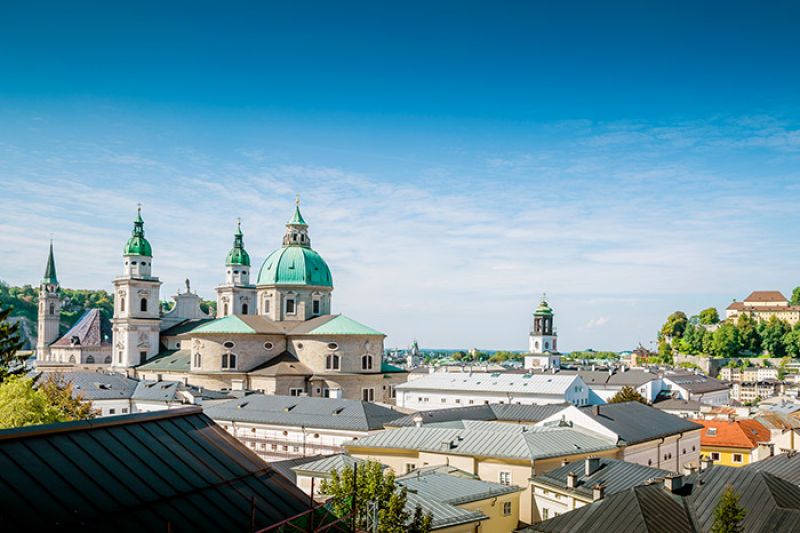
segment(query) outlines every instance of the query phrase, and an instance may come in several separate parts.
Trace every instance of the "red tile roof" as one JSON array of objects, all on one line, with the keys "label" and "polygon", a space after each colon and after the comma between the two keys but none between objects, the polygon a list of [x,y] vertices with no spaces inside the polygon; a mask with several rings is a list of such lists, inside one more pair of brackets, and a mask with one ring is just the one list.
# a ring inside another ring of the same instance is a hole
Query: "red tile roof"
[{"label": "red tile roof", "polygon": [[743,302],[788,302],[785,296],[779,291],[753,291]]},{"label": "red tile roof", "polygon": [[[702,425],[701,446],[716,446],[753,449],[760,443],[770,441],[770,431],[760,423],[754,420],[747,419],[734,421],[712,420],[694,420],[692,421]],[[709,429],[715,429],[710,434]]]}]

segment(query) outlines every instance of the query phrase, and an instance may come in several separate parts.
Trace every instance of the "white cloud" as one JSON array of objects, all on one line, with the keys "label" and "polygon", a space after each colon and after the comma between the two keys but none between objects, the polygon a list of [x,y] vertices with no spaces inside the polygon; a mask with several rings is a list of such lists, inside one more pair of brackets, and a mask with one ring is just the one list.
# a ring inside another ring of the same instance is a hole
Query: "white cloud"
[{"label": "white cloud", "polygon": [[596,328],[601,327],[605,325],[609,322],[610,318],[606,316],[602,316],[597,318],[589,320],[586,324],[585,328]]}]

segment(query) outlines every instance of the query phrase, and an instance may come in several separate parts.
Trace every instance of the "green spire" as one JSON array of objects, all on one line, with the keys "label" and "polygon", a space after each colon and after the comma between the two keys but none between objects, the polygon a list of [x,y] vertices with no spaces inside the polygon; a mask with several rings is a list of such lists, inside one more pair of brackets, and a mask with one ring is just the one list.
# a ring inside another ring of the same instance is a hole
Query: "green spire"
[{"label": "green spire", "polygon": [[300,202],[299,193],[296,197],[296,208],[293,217],[289,220],[288,225],[300,225],[307,226],[307,225],[300,212],[299,206]]},{"label": "green spire", "polygon": [[42,280],[42,284],[49,285],[58,285],[54,256],[53,246],[53,242],[51,238],[49,249],[49,255],[47,263],[46,270],[44,276]]},{"label": "green spire", "polygon": [[241,224],[240,220],[237,220],[237,229],[234,235],[234,241],[233,246],[228,255],[226,261],[226,265],[232,265],[250,266],[250,259],[249,255],[244,248],[243,239],[243,234],[241,230]]},{"label": "green spire", "polygon": [[152,257],[152,249],[150,243],[146,240],[143,227],[144,223],[141,214],[141,204],[139,204],[137,211],[137,216],[134,222],[134,227],[131,238],[128,240],[124,250],[124,256],[134,255],[145,256]]},{"label": "green spire", "polygon": [[546,296],[547,295],[543,294],[542,299],[534,314],[539,316],[546,315],[552,315],[553,312],[546,300]]}]

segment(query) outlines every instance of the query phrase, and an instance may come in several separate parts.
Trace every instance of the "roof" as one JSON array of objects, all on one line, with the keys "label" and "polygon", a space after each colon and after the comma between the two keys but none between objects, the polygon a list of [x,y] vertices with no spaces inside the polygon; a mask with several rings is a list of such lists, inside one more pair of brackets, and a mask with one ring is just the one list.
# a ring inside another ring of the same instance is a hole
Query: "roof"
[{"label": "roof", "polygon": [[313,375],[313,371],[308,367],[299,361],[296,356],[287,351],[285,351],[247,372],[249,375],[272,376],[292,375],[297,376],[309,376]]},{"label": "roof", "polygon": [[676,533],[697,533],[710,531],[714,520],[714,510],[724,490],[730,485],[740,496],[739,504],[747,511],[741,525],[744,533],[768,532],[773,533],[796,532],[800,521],[800,487],[766,472],[760,472],[753,469],[715,466],[700,473],[688,477],[683,488],[676,493],[667,492],[662,483],[638,486],[610,496],[520,531],[588,533],[638,533],[643,532]]},{"label": "roof", "polygon": [[409,372],[404,368],[393,365],[382,360],[381,363],[381,373],[400,373]]},{"label": "roof", "polygon": [[527,422],[533,423],[544,419],[564,409],[570,404],[566,403],[541,405],[505,404],[494,403],[444,409],[424,411],[407,415],[399,418],[388,423],[387,426],[393,427],[416,426],[415,418],[421,417],[423,424],[439,423],[443,422],[467,420],[502,421]]},{"label": "roof", "polygon": [[90,346],[94,347],[104,345],[111,345],[112,330],[110,321],[102,316],[100,309],[90,309],[85,311],[76,323],[60,338],[51,345],[59,347],[64,346]]},{"label": "roof", "polygon": [[701,407],[707,406],[707,404],[703,404],[702,402],[694,400],[685,400],[677,398],[672,398],[664,400],[652,404],[652,407],[663,410],[669,410],[700,411]]},{"label": "roof", "polygon": [[685,373],[664,374],[663,379],[668,380],[693,394],[698,394],[715,391],[730,389],[727,384],[719,380],[702,374]]},{"label": "roof", "polygon": [[587,431],[564,427],[530,427],[514,424],[495,423],[491,429],[480,429],[437,427],[432,426],[408,427],[385,431],[349,442],[344,445],[346,449],[366,448],[403,449],[460,455],[510,458],[524,460],[587,453],[616,448],[615,444],[608,439]]},{"label": "roof", "polygon": [[265,260],[260,269],[257,280],[257,285],[302,285],[328,287],[333,287],[332,277],[329,267],[322,257],[314,250],[308,246],[291,244],[283,246],[272,252]]},{"label": "roof", "polygon": [[786,302],[788,301],[784,295],[778,290],[772,290],[770,291],[753,291],[744,301],[745,303],[754,302],[770,303],[781,302]]},{"label": "roof", "polygon": [[73,395],[81,394],[85,400],[90,401],[118,399],[127,399],[131,398],[138,382],[121,374],[110,374],[86,371],[76,371],[74,372],[61,372],[45,374],[44,376],[51,376],[63,382],[71,382],[73,387]]},{"label": "roof", "polygon": [[45,272],[42,280],[42,284],[49,285],[58,285],[54,255],[53,248],[53,244],[52,239],[50,242],[48,259]]},{"label": "roof", "polygon": [[568,473],[573,472],[577,475],[574,492],[583,496],[591,498],[594,486],[599,484],[604,486],[606,497],[642,484],[651,479],[662,478],[671,472],[621,460],[602,458],[598,458],[599,466],[591,475],[587,476],[585,466],[586,460],[577,461],[534,477],[532,482],[545,484],[566,490]]},{"label": "roof", "polygon": [[366,460],[353,457],[347,454],[339,453],[318,458],[318,459],[309,461],[307,457],[304,462],[296,464],[292,469],[296,474],[314,476],[314,477],[327,476],[333,471],[341,472],[346,468],[351,468],[356,464],[360,465],[366,462]]},{"label": "roof", "polygon": [[778,411],[766,410],[758,413],[753,416],[752,419],[760,423],[769,430],[782,430],[796,429],[800,428],[800,419],[794,416]]},{"label": "roof", "polygon": [[145,401],[170,402],[175,401],[177,392],[181,383],[173,381],[159,381],[155,382],[141,381],[137,385],[132,397],[134,400]]},{"label": "roof", "polygon": [[279,461],[271,461],[269,464],[277,471],[296,485],[297,483],[297,477],[293,467],[313,461],[320,458],[327,457],[319,454],[315,455],[302,457],[296,457]]},{"label": "roof", "polygon": [[180,350],[169,350],[162,352],[153,358],[136,367],[140,371],[159,371],[188,372],[190,369],[190,350],[186,349]]},{"label": "roof", "polygon": [[682,418],[638,402],[619,403],[589,406],[579,408],[582,413],[588,416],[595,422],[600,424],[616,434],[628,445],[689,431],[700,429],[700,425]]},{"label": "roof", "polygon": [[745,306],[744,302],[737,301],[733,301],[732,303],[728,305],[726,309],[729,310],[741,310],[745,308]]},{"label": "roof", "polygon": [[384,334],[341,314],[334,314],[317,317],[303,322],[291,330],[291,334],[296,335],[375,335],[384,336]]},{"label": "roof", "polygon": [[189,331],[193,334],[285,334],[286,331],[283,326],[261,315],[241,315],[234,314],[206,322]]},{"label": "roof", "polygon": [[197,531],[252,530],[251,519],[254,514],[257,528],[265,527],[303,512],[308,506],[308,497],[205,415],[197,407],[0,431],[0,484],[4,495],[0,502],[0,509],[5,531],[64,530],[155,531],[174,528]]},{"label": "roof", "polygon": [[[479,511],[462,509],[456,506],[519,492],[522,488],[505,485],[457,475],[451,475],[435,470],[429,470],[424,472],[415,472],[397,479],[397,484],[405,487],[409,494],[417,496],[412,501],[409,510],[413,510],[414,504],[419,503],[423,510],[429,510],[433,516],[432,527],[437,528],[475,521],[485,518]],[[435,508],[425,509],[432,501],[441,504],[441,508]]]},{"label": "roof", "polygon": [[300,211],[299,206],[299,202],[296,207],[292,217],[287,224],[292,225],[307,225]]},{"label": "roof", "polygon": [[132,232],[132,235],[125,245],[124,252],[124,256],[143,256],[152,257],[152,247],[145,237],[143,226],[144,222],[141,216],[141,207],[139,207],[136,218],[134,222],[134,228]]},{"label": "roof", "polygon": [[191,331],[201,325],[205,324],[214,320],[213,318],[201,318],[199,319],[186,319],[165,329],[160,332],[160,336],[176,336]]},{"label": "roof", "polygon": [[729,447],[751,449],[757,447],[759,443],[769,442],[771,438],[769,430],[756,420],[745,419],[732,421],[728,420],[696,420],[695,422],[703,426],[701,437],[701,446],[718,447]]},{"label": "roof", "polygon": [[469,373],[448,373],[440,372],[427,375],[412,381],[398,385],[395,389],[418,390],[485,391],[523,393],[546,395],[564,395],[579,377],[575,375],[543,374]]},{"label": "roof", "polygon": [[784,453],[770,457],[748,464],[743,468],[769,473],[796,485],[800,485],[800,453],[794,452]]},{"label": "roof", "polygon": [[299,397],[257,394],[253,394],[242,398],[208,407],[205,412],[213,419],[218,420],[256,423],[298,427],[360,431],[383,429],[383,424],[397,417],[397,412],[390,409],[373,403],[356,400],[310,397]]},{"label": "roof", "polygon": [[231,266],[250,266],[250,257],[244,247],[243,240],[243,234],[241,230],[241,223],[237,221],[237,230],[234,236],[234,241],[233,246],[226,258],[226,265]]}]

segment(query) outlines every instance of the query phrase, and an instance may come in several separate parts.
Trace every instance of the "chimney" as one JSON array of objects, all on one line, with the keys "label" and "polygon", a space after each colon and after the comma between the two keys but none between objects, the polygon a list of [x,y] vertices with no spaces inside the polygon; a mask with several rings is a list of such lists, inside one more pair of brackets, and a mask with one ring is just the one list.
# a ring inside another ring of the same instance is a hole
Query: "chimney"
[{"label": "chimney", "polygon": [[575,472],[571,471],[567,474],[567,488],[570,489],[575,489],[577,482],[577,476]]},{"label": "chimney", "polygon": [[596,484],[593,488],[592,493],[592,497],[593,501],[597,501],[602,499],[604,498],[604,494],[605,486],[600,484]]},{"label": "chimney", "polygon": [[683,486],[683,476],[676,473],[672,473],[665,476],[664,481],[664,485],[666,490],[672,493],[679,491]]},{"label": "chimney", "polygon": [[599,416],[600,412],[600,408],[599,404],[595,405],[592,408],[594,415]]},{"label": "chimney", "polygon": [[708,457],[702,457],[700,460],[700,470],[702,471],[706,470],[712,466],[713,466],[713,460]]},{"label": "chimney", "polygon": [[585,476],[588,477],[592,475],[599,469],[600,465],[600,457],[586,457],[585,460]]},{"label": "chimney", "polygon": [[568,465],[569,463],[569,462],[565,457],[563,460],[562,458],[561,465],[562,467]]},{"label": "chimney", "polygon": [[418,414],[413,417],[413,420],[415,427],[421,427],[422,425],[423,419],[422,415]]},{"label": "chimney", "polygon": [[440,450],[443,451],[449,451],[452,447],[452,442],[450,441],[444,441],[440,443]]}]

